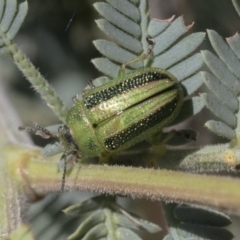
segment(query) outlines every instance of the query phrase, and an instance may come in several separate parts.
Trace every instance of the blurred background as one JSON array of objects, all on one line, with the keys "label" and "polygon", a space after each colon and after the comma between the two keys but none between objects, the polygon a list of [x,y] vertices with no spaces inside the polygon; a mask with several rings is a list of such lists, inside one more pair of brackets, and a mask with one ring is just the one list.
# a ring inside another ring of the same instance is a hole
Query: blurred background
[{"label": "blurred background", "polygon": [[[67,105],[71,108],[73,96],[81,93],[88,81],[101,75],[91,63],[91,59],[100,56],[92,44],[93,40],[106,37],[97,27],[94,20],[100,17],[91,5],[97,1],[89,0],[29,0],[29,11],[24,23],[15,39],[18,45],[39,70],[54,87],[59,95]],[[151,17],[163,19],[167,19],[173,16],[184,16],[185,24],[189,25],[195,21],[192,32],[214,29],[224,37],[229,37],[235,34],[240,28],[240,18],[235,11],[231,1],[229,0],[224,1],[212,0],[205,1],[201,0],[149,0]],[[24,78],[8,57],[0,58],[0,68],[1,80],[10,98],[24,125],[30,125],[32,121],[37,122],[41,125],[46,126],[60,123],[52,112],[32,89],[30,85]],[[31,207],[29,217],[34,231],[38,239],[63,239],[74,230],[79,223],[79,220],[71,219],[64,216],[60,209],[92,196],[87,193],[69,193],[59,197],[50,195],[42,201],[35,204]],[[161,208],[158,202],[153,203],[146,200],[128,200],[121,198],[124,205],[141,216],[163,226],[165,225],[160,218],[161,214]],[[191,124],[198,129],[204,122],[204,115],[208,117],[209,111],[205,110],[201,115],[195,117]],[[206,135],[202,132],[198,144],[204,145],[216,140],[214,135]],[[34,142],[42,147],[47,142],[33,136]],[[210,48],[207,37],[200,49]],[[146,236],[145,239],[161,239],[163,235],[157,235],[150,238]]]}]

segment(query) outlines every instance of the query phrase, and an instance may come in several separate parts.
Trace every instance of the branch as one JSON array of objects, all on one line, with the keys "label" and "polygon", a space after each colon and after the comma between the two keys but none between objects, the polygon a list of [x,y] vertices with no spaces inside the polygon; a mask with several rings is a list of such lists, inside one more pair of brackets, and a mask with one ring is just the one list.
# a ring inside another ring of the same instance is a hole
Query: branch
[{"label": "branch", "polygon": [[[89,165],[79,164],[73,168],[66,180],[66,189],[71,191],[76,190],[84,190],[108,194],[119,194],[129,196],[133,198],[148,198],[152,200],[157,200],[172,201],[180,203],[189,203],[224,209],[240,214],[240,193],[238,190],[240,187],[240,180],[227,177],[209,176],[170,171],[117,166]],[[57,163],[60,156],[56,156],[46,159],[42,159],[40,151],[16,146],[6,146],[4,150],[4,154],[7,164],[7,170],[11,178],[16,180],[29,189],[31,188],[36,194],[41,195],[60,190],[62,173],[57,171]]]}]

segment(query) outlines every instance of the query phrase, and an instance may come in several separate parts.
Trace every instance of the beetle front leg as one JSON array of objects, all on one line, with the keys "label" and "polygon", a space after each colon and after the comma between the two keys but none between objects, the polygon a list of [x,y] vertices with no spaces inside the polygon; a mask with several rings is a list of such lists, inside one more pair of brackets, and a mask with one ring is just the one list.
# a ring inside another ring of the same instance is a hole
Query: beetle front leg
[{"label": "beetle front leg", "polygon": [[127,66],[137,62],[145,61],[144,60],[149,58],[149,54],[143,53],[141,55],[133,59],[126,63],[122,64],[119,70],[118,75],[119,76],[123,76],[125,74],[125,70]]},{"label": "beetle front leg", "polygon": [[148,48],[147,53],[143,53],[139,56],[131,60],[126,63],[122,64],[119,70],[118,75],[119,76],[123,76],[125,74],[125,70],[127,66],[137,62],[140,62],[145,60],[149,58],[150,58],[150,56],[152,52],[154,43],[153,39],[149,36],[148,37],[147,35],[146,40],[148,44]]},{"label": "beetle front leg", "polygon": [[166,142],[167,142],[175,136],[177,132],[176,130],[171,130],[171,131],[165,134],[161,133],[163,132],[161,131],[148,138],[147,140],[152,146],[150,152],[150,156],[147,161],[146,164],[147,167],[156,168],[154,169],[158,168],[158,162],[156,156],[162,156],[166,154],[167,150],[166,146]]},{"label": "beetle front leg", "polygon": [[159,132],[148,138],[147,141],[152,145],[150,151],[150,155],[146,162],[146,167],[153,168],[157,169],[158,168],[158,164],[156,156],[161,156],[165,154],[167,150],[163,139],[164,139],[162,135],[162,131],[159,131]]},{"label": "beetle front leg", "polygon": [[176,137],[181,138],[184,142],[185,144],[196,140],[198,134],[197,132],[192,130],[192,133],[189,129],[179,130],[172,129],[172,130],[166,133],[164,133],[160,132],[154,135],[147,139],[148,142],[153,145],[164,144],[165,144],[171,140]]},{"label": "beetle front leg", "polygon": [[148,167],[152,167],[156,168],[158,166],[156,158],[156,156],[160,156],[164,155],[167,151],[167,149],[166,144],[170,141],[175,139],[172,138],[176,138],[183,144],[187,144],[196,140],[198,133],[195,131],[187,129],[181,130],[174,130],[174,129],[166,133],[159,132],[147,139],[147,140],[152,146],[150,152],[150,158],[148,159],[146,164]]}]

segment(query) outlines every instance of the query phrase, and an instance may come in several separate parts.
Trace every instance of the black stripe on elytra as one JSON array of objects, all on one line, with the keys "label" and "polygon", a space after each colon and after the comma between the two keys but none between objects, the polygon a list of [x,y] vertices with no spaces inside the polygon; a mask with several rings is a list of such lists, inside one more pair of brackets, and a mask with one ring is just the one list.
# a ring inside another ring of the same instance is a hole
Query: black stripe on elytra
[{"label": "black stripe on elytra", "polygon": [[103,102],[112,98],[117,95],[119,95],[132,89],[143,86],[148,83],[151,82],[158,81],[164,79],[169,79],[169,76],[163,73],[151,71],[129,78],[122,82],[115,85],[102,90],[92,94],[86,97],[83,101],[86,108],[89,109],[93,108],[93,107],[98,105]]},{"label": "black stripe on elytra", "polygon": [[179,100],[179,95],[177,95],[172,101],[161,107],[154,112],[137,122],[133,124],[129,127],[128,128],[123,130],[117,134],[113,136],[106,139],[104,143],[106,148],[109,150],[116,150],[126,143],[127,142],[153,127],[169,117],[173,112],[178,104]]}]

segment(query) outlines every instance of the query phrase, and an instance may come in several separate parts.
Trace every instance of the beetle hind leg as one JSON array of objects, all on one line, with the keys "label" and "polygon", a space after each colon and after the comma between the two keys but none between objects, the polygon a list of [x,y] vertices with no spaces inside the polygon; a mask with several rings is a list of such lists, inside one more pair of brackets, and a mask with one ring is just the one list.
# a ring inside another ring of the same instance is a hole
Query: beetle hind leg
[{"label": "beetle hind leg", "polygon": [[111,162],[111,161],[115,156],[116,158],[116,155],[108,152],[106,152],[102,153],[99,157],[99,163],[102,164],[106,164],[110,162]]}]

